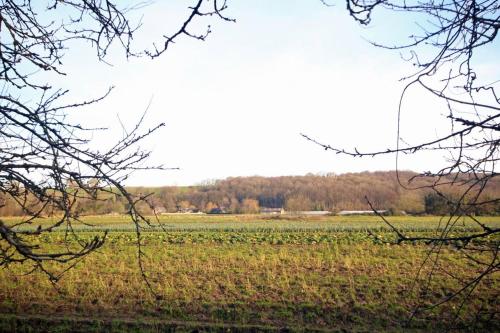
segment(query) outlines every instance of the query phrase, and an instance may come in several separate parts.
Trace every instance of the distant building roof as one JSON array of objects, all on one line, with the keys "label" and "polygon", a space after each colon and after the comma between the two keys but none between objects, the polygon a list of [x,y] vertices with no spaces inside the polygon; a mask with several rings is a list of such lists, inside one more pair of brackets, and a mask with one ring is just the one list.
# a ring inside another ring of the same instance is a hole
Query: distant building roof
[{"label": "distant building roof", "polygon": [[331,213],[330,211],[290,211],[292,212],[287,212],[287,214],[300,215],[327,215]]},{"label": "distant building roof", "polygon": [[[337,215],[371,215],[375,214],[374,211],[370,210],[342,210],[344,211],[340,211]],[[386,210],[377,210],[377,213],[382,214],[386,213],[388,211]]]},{"label": "distant building roof", "polygon": [[261,207],[260,209],[260,213],[264,214],[268,214],[279,213],[279,214],[284,213],[284,209],[282,208],[277,208]]}]

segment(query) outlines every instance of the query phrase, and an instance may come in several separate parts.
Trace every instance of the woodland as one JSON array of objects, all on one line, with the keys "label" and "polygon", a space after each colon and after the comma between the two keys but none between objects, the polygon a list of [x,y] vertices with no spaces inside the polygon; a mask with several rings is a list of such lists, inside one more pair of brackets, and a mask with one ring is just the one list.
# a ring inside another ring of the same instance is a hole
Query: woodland
[{"label": "woodland", "polygon": [[[343,210],[370,210],[368,199],[376,209],[385,210],[394,215],[411,214],[447,215],[453,207],[449,199],[458,196],[461,189],[456,186],[440,186],[447,197],[442,197],[428,187],[438,180],[434,177],[424,177],[410,171],[380,171],[376,172],[348,173],[339,175],[333,173],[298,176],[263,177],[259,176],[247,177],[232,177],[220,180],[210,180],[194,186],[127,187],[129,192],[139,197],[145,197],[145,200],[137,204],[140,211],[145,215],[188,212],[243,214],[259,213],[262,208],[282,208],[286,211],[329,211],[333,214]],[[116,191],[111,190],[99,194],[96,199],[83,197],[75,199],[75,210],[81,215],[126,214],[129,208],[127,200]],[[35,200],[23,208],[12,198],[3,197],[0,215],[7,216],[20,216],[27,213],[26,208],[34,209],[37,204]],[[500,215],[500,204],[493,202],[488,205],[481,205],[476,208],[475,215]],[[500,191],[500,183],[497,181],[489,183],[482,194],[483,200],[498,197]],[[58,214],[57,210],[46,210],[43,215]]]}]

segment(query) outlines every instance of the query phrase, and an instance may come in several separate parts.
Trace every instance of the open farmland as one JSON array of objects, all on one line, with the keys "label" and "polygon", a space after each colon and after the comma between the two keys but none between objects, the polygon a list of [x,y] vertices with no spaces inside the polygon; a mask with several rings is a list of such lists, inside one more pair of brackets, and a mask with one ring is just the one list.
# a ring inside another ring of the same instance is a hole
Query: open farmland
[{"label": "open farmland", "polygon": [[[29,330],[32,326],[49,330],[151,330],[190,330],[222,331],[230,328],[246,331],[286,329],[292,330],[415,331],[441,331],[452,318],[453,312],[460,302],[453,301],[417,316],[408,327],[403,327],[411,309],[417,304],[422,286],[414,279],[430,248],[422,243],[394,245],[392,232],[376,217],[359,216],[347,217],[289,217],[168,215],[159,217],[162,227],[143,233],[144,268],[154,293],[149,290],[138,267],[136,237],[132,226],[122,217],[88,217],[84,221],[95,225],[75,225],[79,238],[90,239],[100,231],[110,230],[104,248],[79,262],[55,286],[40,272],[28,274],[30,267],[12,265],[7,269],[0,270],[0,311],[2,315],[0,330]],[[447,271],[437,271],[428,296],[420,301],[430,304],[440,301],[458,287],[458,280],[472,278],[478,269],[465,259],[452,243],[441,251],[441,261]],[[487,310],[499,310],[500,278],[494,274],[478,287],[459,315],[457,323],[465,328],[473,321],[483,329],[481,321],[474,320],[479,309],[486,304]],[[437,217],[390,217],[390,221],[410,234],[433,234],[442,221]],[[42,236],[38,241],[43,245],[57,247],[64,242],[64,231],[57,231]],[[461,220],[456,232],[469,232],[475,228],[471,221]],[[500,226],[499,218],[483,218],[483,222],[496,227]],[[498,318],[488,322],[488,329],[500,329]],[[454,272],[456,278],[449,278],[448,271]],[[32,227],[45,223],[37,220]],[[9,223],[15,223],[15,219],[4,219]]]}]

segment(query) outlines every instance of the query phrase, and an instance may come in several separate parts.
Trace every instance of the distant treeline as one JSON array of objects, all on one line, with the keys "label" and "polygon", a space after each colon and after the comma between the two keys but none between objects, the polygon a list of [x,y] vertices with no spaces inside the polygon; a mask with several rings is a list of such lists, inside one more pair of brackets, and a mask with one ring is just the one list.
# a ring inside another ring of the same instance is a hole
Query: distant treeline
[{"label": "distant treeline", "polygon": [[[413,189],[406,189],[399,184],[395,171],[386,172],[366,172],[358,173],[294,176],[270,177],[237,177],[207,182],[198,186],[176,187],[133,187],[128,190],[136,195],[154,193],[148,199],[148,203],[142,203],[141,208],[145,214],[160,213],[190,212],[195,211],[210,213],[257,213],[262,208],[283,208],[287,211],[325,211],[338,212],[344,210],[369,210],[365,197],[369,198],[375,208],[387,210],[396,214],[404,212],[411,214],[446,214],[450,208],[445,200],[427,188]],[[81,199],[73,206],[83,214],[98,214],[125,213],[127,209],[126,201],[120,196],[107,193],[101,195],[97,201],[85,199]],[[11,198],[0,198],[1,202],[0,215],[19,215],[24,214]],[[500,193],[500,181],[489,184],[482,195],[484,199],[498,198]],[[492,204],[478,208],[476,214],[481,215],[485,214],[494,215],[500,214],[500,204]],[[408,187],[415,188],[431,184],[433,178],[416,178]],[[409,179],[417,175],[412,172],[407,171],[398,173],[401,183],[406,184]],[[460,188],[440,188],[444,192],[453,195],[453,189],[458,196]]]}]

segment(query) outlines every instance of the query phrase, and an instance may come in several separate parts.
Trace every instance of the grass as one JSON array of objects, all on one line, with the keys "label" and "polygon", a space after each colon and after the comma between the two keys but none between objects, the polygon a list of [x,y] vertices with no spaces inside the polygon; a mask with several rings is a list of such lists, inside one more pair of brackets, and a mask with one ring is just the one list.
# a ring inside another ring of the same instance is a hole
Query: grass
[{"label": "grass", "polygon": [[[161,222],[168,226],[168,232],[146,232],[143,239],[145,253],[144,266],[155,293],[149,291],[138,269],[135,235],[126,228],[123,218],[115,217],[87,218],[100,229],[111,229],[107,243],[102,250],[87,257],[66,273],[56,286],[51,285],[46,276],[38,272],[23,276],[31,267],[13,265],[0,271],[0,330],[10,331],[14,328],[29,331],[34,321],[44,331],[54,328],[72,331],[76,326],[85,324],[86,330],[171,331],[273,331],[285,327],[291,330],[406,331],[441,331],[458,303],[452,302],[425,313],[412,322],[410,327],[403,327],[411,309],[415,308],[422,285],[414,284],[417,271],[429,251],[425,244],[390,245],[392,234],[374,217],[328,217],[286,220],[246,216],[161,216]],[[429,295],[425,299],[426,304],[432,304],[444,298],[459,286],[458,279],[470,279],[478,270],[451,245],[445,247],[441,255],[442,266],[456,274],[453,280],[443,271],[437,272]],[[486,299],[500,292],[500,282],[497,275],[488,278],[475,292],[473,302],[468,302],[458,322],[465,327]],[[432,233],[440,219],[435,217],[391,217],[392,222],[411,233]],[[54,232],[39,239],[40,244],[52,248],[63,245],[64,233]],[[96,232],[84,227],[78,233],[81,238],[91,238]],[[492,225],[500,225],[497,218],[488,218],[486,222]],[[374,240],[366,231],[368,227],[380,237]],[[470,221],[464,221],[463,230],[473,230]],[[488,323],[490,330],[500,326],[498,322]],[[486,303],[494,311],[499,302]]]}]

